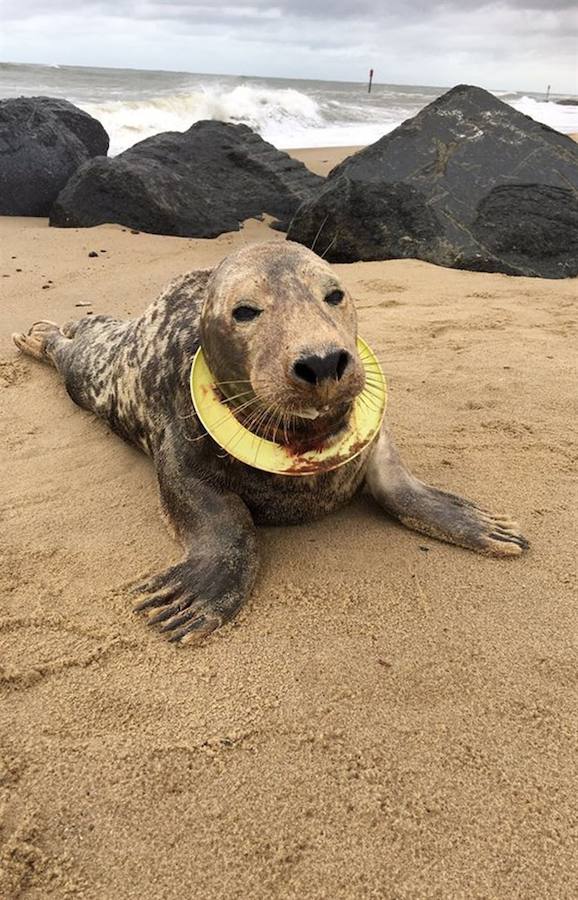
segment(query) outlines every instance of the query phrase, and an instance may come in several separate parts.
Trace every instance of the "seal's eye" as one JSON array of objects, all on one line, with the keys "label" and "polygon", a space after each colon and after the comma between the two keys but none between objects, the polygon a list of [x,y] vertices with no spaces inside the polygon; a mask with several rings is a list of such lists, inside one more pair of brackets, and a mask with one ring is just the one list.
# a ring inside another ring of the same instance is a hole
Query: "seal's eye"
[{"label": "seal's eye", "polygon": [[233,311],[233,318],[239,322],[244,322],[252,320],[258,317],[262,312],[262,310],[252,307],[244,305],[236,307]]},{"label": "seal's eye", "polygon": [[336,289],[328,293],[325,297],[325,302],[332,306],[336,306],[340,304],[344,298],[344,293],[341,289]]}]

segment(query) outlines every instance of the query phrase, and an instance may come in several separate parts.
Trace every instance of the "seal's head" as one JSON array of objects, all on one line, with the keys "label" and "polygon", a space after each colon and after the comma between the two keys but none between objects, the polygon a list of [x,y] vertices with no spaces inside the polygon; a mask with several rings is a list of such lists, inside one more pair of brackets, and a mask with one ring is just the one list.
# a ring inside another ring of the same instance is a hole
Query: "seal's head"
[{"label": "seal's head", "polygon": [[245,247],[224,259],[211,275],[201,317],[201,342],[209,366],[224,395],[232,398],[250,421],[247,427],[286,427],[315,439],[322,435],[324,439],[339,431],[355,398],[363,389],[365,381],[364,371],[356,348],[357,326],[355,309],[351,297],[329,265],[304,246],[290,242],[268,242]]}]

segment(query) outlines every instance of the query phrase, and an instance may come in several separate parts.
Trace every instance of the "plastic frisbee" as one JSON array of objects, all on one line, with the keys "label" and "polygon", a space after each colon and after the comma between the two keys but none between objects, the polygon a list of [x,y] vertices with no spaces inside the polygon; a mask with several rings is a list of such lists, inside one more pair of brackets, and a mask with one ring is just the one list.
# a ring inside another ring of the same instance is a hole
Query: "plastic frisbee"
[{"label": "plastic frisbee", "polygon": [[357,347],[366,376],[366,386],[354,401],[348,425],[328,446],[298,453],[289,446],[266,439],[255,434],[244,426],[225,402],[216,385],[201,348],[195,354],[191,369],[190,382],[192,399],[199,419],[210,436],[231,456],[248,465],[271,473],[292,476],[320,474],[343,465],[361,453],[378,433],[384,416],[387,398],[386,382],[379,363],[369,346],[359,337]]}]

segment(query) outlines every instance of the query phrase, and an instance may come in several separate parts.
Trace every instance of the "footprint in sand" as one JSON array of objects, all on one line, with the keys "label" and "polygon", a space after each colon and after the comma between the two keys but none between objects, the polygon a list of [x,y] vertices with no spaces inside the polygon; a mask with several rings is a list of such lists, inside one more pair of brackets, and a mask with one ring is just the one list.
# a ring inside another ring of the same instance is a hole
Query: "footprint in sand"
[{"label": "footprint in sand", "polygon": [[117,636],[105,636],[88,632],[79,627],[71,626],[57,620],[44,617],[28,618],[8,617],[0,620],[0,633],[10,637],[5,641],[0,666],[0,686],[21,688],[31,686],[47,677],[69,668],[88,666],[104,658],[113,650],[122,646],[124,642]]}]

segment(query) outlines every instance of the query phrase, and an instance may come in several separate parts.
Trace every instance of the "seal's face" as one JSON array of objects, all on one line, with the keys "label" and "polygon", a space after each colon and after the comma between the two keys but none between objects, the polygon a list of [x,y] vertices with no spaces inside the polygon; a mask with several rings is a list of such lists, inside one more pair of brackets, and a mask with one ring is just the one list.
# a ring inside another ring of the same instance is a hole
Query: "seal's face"
[{"label": "seal's face", "polygon": [[221,391],[243,415],[247,426],[253,430],[290,429],[307,437],[327,438],[341,428],[354,398],[363,390],[365,378],[356,347],[357,327],[355,310],[350,296],[329,265],[309,250],[298,244],[272,242],[246,247],[225,259],[212,274],[201,318],[201,342],[210,368]]}]

